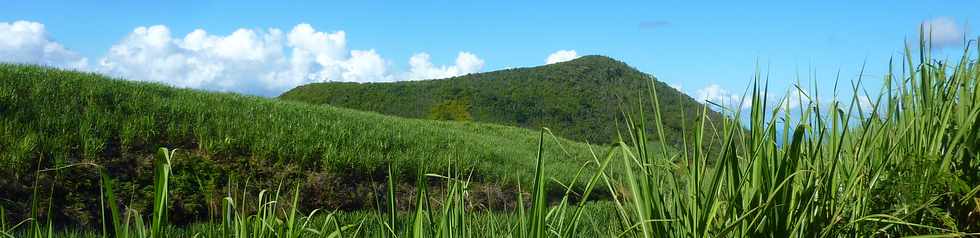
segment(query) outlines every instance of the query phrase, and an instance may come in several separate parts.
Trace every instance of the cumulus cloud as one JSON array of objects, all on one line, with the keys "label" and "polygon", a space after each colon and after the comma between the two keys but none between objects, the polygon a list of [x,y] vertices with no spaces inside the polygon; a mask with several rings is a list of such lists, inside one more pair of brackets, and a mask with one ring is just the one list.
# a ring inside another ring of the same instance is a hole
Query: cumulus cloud
[{"label": "cumulus cloud", "polygon": [[12,23],[4,22],[0,22],[0,57],[0,62],[38,64],[62,68],[79,69],[85,69],[87,66],[87,58],[81,56],[49,38],[48,34],[43,24],[37,22],[23,21],[17,21]]},{"label": "cumulus cloud", "polygon": [[174,37],[168,27],[161,25],[137,28],[117,44],[112,46],[107,54],[99,61],[98,71],[120,77],[135,80],[159,82],[176,86],[271,96],[299,85],[316,82],[334,81],[351,82],[376,82],[449,77],[481,71],[484,61],[472,53],[460,52],[453,66],[435,66],[429,60],[429,55],[424,53],[415,54],[410,60],[411,68],[407,73],[391,73],[389,61],[374,50],[348,50],[345,31],[325,32],[318,31],[308,24],[298,24],[288,32],[273,28],[265,30],[239,29],[225,36],[211,34],[202,29],[195,30],[182,37]]},{"label": "cumulus cloud", "polygon": [[88,65],[88,59],[50,39],[43,23],[19,21],[12,23],[0,22],[0,62],[37,64],[99,72],[131,80],[158,82],[179,87],[236,92],[259,95],[272,96],[299,85],[316,82],[334,81],[353,82],[374,82],[444,78],[479,72],[484,66],[485,62],[471,52],[459,52],[453,65],[435,65],[431,63],[429,54],[423,52],[413,55],[409,60],[410,70],[395,74],[390,68],[391,63],[373,49],[362,50],[348,49],[345,31],[323,32],[306,23],[295,25],[288,33],[276,28],[264,29],[238,29],[227,35],[216,35],[199,28],[182,36],[174,35],[167,26],[159,25],[137,27],[115,44],[93,65]]},{"label": "cumulus cloud", "polygon": [[431,62],[429,53],[422,52],[415,54],[410,58],[409,63],[411,67],[410,71],[404,76],[403,80],[413,80],[438,79],[479,72],[484,65],[484,61],[474,54],[467,52],[459,52],[454,65],[448,66],[434,66]]},{"label": "cumulus cloud", "polygon": [[963,43],[965,32],[965,27],[958,25],[954,19],[949,17],[938,17],[924,21],[920,24],[927,35],[931,36],[932,42],[935,47],[955,46]]},{"label": "cumulus cloud", "polygon": [[392,77],[388,72],[388,61],[384,59],[374,50],[348,50],[346,44],[346,33],[342,31],[330,33],[318,32],[310,24],[299,24],[292,29],[288,36],[288,45],[292,50],[288,69],[280,72],[276,72],[273,82],[286,82],[288,88],[301,84],[316,82],[334,81],[349,82],[367,82],[392,81]]},{"label": "cumulus cloud", "polygon": [[227,36],[212,35],[201,29],[194,30],[182,38],[174,38],[167,26],[158,25],[147,27],[138,27],[120,42],[112,46],[108,52],[99,62],[99,71],[128,79],[166,83],[174,86],[226,91],[235,91],[261,94],[264,89],[273,88],[277,85],[261,78],[263,74],[276,68],[277,64],[283,64],[283,51],[281,41],[282,31],[275,29],[264,31],[239,29]]},{"label": "cumulus cloud", "polygon": [[322,32],[305,23],[296,25],[288,32],[273,28],[263,30],[257,29],[239,29],[227,35],[214,35],[202,29],[197,29],[181,37],[174,35],[167,26],[159,25],[137,27],[108,50],[93,66],[88,65],[88,59],[50,39],[44,25],[38,22],[19,21],[11,23],[0,22],[0,57],[0,62],[26,63],[99,72],[131,80],[158,82],[179,87],[236,92],[259,95],[272,96],[299,85],[316,82],[334,81],[353,82],[374,82],[444,78],[482,71],[485,62],[471,52],[459,52],[454,65],[442,66],[431,63],[429,54],[423,52],[413,55],[409,61],[411,68],[405,73],[392,73],[389,62],[373,49],[363,50],[348,49],[345,31]]},{"label": "cumulus cloud", "polygon": [[734,105],[738,105],[741,100],[741,96],[733,93],[723,88],[717,84],[712,84],[696,91],[696,98],[698,101],[707,102],[712,102],[721,105],[730,106]]},{"label": "cumulus cloud", "polygon": [[574,50],[559,50],[547,56],[545,60],[546,64],[550,64],[562,62],[571,60],[577,58],[578,58],[577,52]]}]

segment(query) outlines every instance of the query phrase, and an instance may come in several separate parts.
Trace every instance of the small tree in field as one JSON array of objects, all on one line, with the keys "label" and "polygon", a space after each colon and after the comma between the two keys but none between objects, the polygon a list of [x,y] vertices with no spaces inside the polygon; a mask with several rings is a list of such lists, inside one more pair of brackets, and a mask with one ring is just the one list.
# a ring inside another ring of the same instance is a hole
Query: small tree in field
[{"label": "small tree in field", "polygon": [[469,112],[469,108],[470,106],[468,102],[464,100],[452,99],[454,100],[447,100],[435,106],[431,109],[428,117],[429,119],[440,120],[463,121],[468,121],[473,120]]}]

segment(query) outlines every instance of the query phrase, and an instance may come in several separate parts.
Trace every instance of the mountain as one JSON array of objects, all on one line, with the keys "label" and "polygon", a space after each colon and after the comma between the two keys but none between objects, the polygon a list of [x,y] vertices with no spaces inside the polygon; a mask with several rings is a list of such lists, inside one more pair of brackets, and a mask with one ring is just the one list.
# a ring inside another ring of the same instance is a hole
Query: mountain
[{"label": "mountain", "polygon": [[[684,133],[691,139],[694,126],[699,126],[702,104],[651,76],[609,57],[592,55],[564,62],[535,67],[511,69],[433,80],[380,83],[350,83],[332,82],[303,85],[283,93],[279,99],[329,105],[405,117],[453,120],[466,120],[531,128],[548,127],[557,134],[570,139],[598,143],[616,142],[617,129],[623,128],[624,112],[633,113],[633,117],[638,117],[639,105],[643,105],[647,125],[652,128],[654,118],[648,90],[651,84],[655,86],[660,103],[665,133],[669,143],[676,146],[682,143]],[[715,122],[720,122],[721,114],[708,110],[708,117]],[[716,140],[709,136],[707,140]]]},{"label": "mountain", "polygon": [[[135,203],[126,204],[129,208],[144,209],[152,206],[139,203],[152,201],[153,155],[161,146],[177,150],[170,183],[173,218],[186,221],[207,217],[208,205],[221,204],[225,185],[248,185],[252,191],[302,184],[304,207],[339,209],[372,208],[374,181],[385,181],[388,164],[392,163],[399,182],[410,186],[420,168],[435,173],[444,173],[450,166],[472,173],[476,194],[483,188],[497,186],[499,200],[513,199],[512,194],[500,193],[517,181],[530,185],[541,135],[540,131],[485,123],[442,121],[403,118],[330,106],[322,106],[242,95],[173,88],[164,85],[112,79],[99,75],[32,66],[0,64],[0,206],[15,217],[29,213],[35,185],[41,192],[37,199],[58,201],[52,212],[58,220],[68,220],[85,225],[98,224],[100,183],[97,167],[104,167],[116,181],[118,197]],[[544,143],[545,167],[561,181],[570,181],[575,172],[592,157],[588,145],[563,139],[545,138]],[[608,147],[597,146],[594,153],[604,154]]]}]

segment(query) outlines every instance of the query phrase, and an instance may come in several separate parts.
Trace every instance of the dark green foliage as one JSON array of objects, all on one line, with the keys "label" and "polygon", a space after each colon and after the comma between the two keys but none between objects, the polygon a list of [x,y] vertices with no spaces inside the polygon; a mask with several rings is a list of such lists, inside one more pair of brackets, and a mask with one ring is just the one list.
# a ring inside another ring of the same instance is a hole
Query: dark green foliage
[{"label": "dark green foliage", "polygon": [[470,106],[467,100],[460,100],[454,99],[452,100],[448,100],[433,107],[430,112],[428,119],[441,120],[464,121],[469,121],[473,119],[469,112]]},{"label": "dark green foliage", "polygon": [[[470,106],[469,111],[474,121],[533,128],[549,127],[558,135],[575,140],[602,143],[615,142],[617,127],[624,111],[636,111],[638,96],[645,93],[650,84],[651,76],[636,70],[623,63],[604,56],[585,56],[575,60],[537,67],[512,69],[454,77],[448,79],[387,83],[320,83],[301,86],[280,95],[281,99],[331,105],[406,117],[419,118],[430,117],[430,112],[458,99],[465,98]],[[691,138],[703,105],[659,81],[654,84],[661,97],[665,135],[671,145],[678,145],[682,143],[684,135]],[[720,122],[720,114],[711,111],[708,117]],[[709,143],[716,140],[716,133],[707,133]],[[650,107],[643,109],[648,113],[652,112]]]},{"label": "dark green foliage", "polygon": [[[489,181],[495,186],[511,187],[518,178],[529,184],[531,172],[526,168],[534,165],[539,132],[520,128],[477,123],[407,119],[340,108],[319,106],[225,93],[211,93],[152,84],[109,79],[99,75],[50,69],[36,66],[0,65],[0,204],[11,217],[21,217],[29,211],[32,185],[38,182],[45,205],[49,197],[54,201],[53,213],[57,221],[71,221],[85,225],[98,224],[100,175],[92,163],[103,167],[114,180],[117,201],[146,214],[153,206],[153,156],[161,146],[177,149],[171,163],[173,172],[169,182],[169,216],[174,224],[209,218],[208,210],[217,210],[222,189],[233,175],[241,182],[251,178],[249,186],[275,188],[281,181],[286,184],[303,183],[303,207],[325,207],[341,209],[360,209],[374,205],[364,201],[385,178],[387,163],[398,161],[394,174],[400,183],[413,185],[418,171],[438,171],[452,164],[462,169],[473,169],[474,183]],[[545,166],[557,179],[566,180],[590,157],[587,145],[566,140],[546,138],[548,154],[558,158]],[[67,167],[34,175],[34,170]]]}]

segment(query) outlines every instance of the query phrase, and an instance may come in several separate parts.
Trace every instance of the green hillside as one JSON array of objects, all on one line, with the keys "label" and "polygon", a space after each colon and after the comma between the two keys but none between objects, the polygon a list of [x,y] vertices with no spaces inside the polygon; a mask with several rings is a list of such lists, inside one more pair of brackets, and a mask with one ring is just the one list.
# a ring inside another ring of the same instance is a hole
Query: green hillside
[{"label": "green hillside", "polygon": [[[463,119],[529,128],[550,127],[558,134],[572,140],[606,143],[615,141],[623,111],[633,111],[637,99],[646,98],[652,77],[616,60],[602,56],[585,56],[574,60],[536,67],[511,69],[462,76],[437,80],[385,83],[319,83],[301,86],[281,94],[280,99],[331,105],[406,117],[457,120]],[[659,81],[654,81],[661,102],[666,136],[674,146],[681,144],[684,122],[688,122],[686,130],[689,136],[697,123],[703,105],[686,95]],[[720,121],[720,114],[709,112],[712,121]],[[654,117],[645,117],[651,125]],[[646,113],[651,113],[652,108],[646,108]]]},{"label": "green hillside", "polygon": [[[302,183],[304,206],[318,208],[355,209],[373,206],[373,181],[384,181],[389,161],[395,161],[395,173],[403,184],[412,184],[419,167],[444,172],[451,162],[473,170],[473,181],[494,181],[485,186],[513,186],[517,179],[529,185],[541,131],[481,123],[409,119],[347,109],[232,94],[172,88],[164,85],[111,79],[100,75],[58,70],[36,66],[0,65],[0,205],[12,214],[24,214],[29,211],[34,185],[40,189],[40,198],[58,200],[53,212],[57,217],[85,224],[97,224],[99,178],[94,166],[106,166],[113,177],[119,180],[119,198],[134,202],[126,205],[136,209],[146,209],[152,193],[153,155],[160,147],[176,148],[171,199],[174,217],[201,217],[226,184],[246,183],[255,188],[274,188],[281,184]],[[593,159],[587,144],[546,136],[544,145],[547,170],[561,181],[569,181],[580,166]],[[606,147],[595,147],[596,153],[605,153]],[[61,168],[54,170],[35,172],[47,168]]]}]

